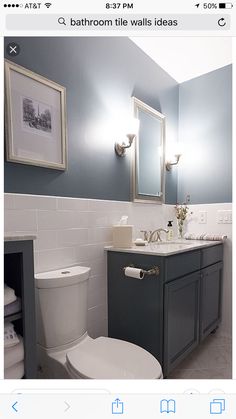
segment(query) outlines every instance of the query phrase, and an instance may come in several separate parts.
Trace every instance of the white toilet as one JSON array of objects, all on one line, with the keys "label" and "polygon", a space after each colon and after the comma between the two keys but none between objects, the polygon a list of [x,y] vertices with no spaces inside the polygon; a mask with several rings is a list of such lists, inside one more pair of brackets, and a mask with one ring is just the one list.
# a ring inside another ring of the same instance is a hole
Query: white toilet
[{"label": "white toilet", "polygon": [[163,379],[161,365],[150,353],[138,346],[121,340],[105,337],[93,339],[87,335],[87,293],[90,268],[76,266],[59,270],[46,272],[35,275],[36,281],[36,291],[37,319],[39,378],[104,379]]}]

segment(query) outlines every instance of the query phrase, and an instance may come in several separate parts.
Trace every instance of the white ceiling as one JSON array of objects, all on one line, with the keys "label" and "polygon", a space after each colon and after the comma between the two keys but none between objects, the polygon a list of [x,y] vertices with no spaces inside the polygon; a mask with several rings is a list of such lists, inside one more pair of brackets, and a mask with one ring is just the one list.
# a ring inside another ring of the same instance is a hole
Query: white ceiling
[{"label": "white ceiling", "polygon": [[199,76],[232,63],[232,40],[228,37],[144,37],[131,37],[130,39],[138,46],[172,77],[179,83]]}]

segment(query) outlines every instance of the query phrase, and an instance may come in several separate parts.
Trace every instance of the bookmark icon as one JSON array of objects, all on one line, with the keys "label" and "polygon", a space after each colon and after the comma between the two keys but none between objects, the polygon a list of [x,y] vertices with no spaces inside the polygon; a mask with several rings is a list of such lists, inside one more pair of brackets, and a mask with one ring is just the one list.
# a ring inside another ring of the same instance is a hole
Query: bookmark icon
[{"label": "bookmark icon", "polygon": [[168,399],[162,399],[160,403],[160,413],[176,413],[176,401],[172,399],[166,400]]}]

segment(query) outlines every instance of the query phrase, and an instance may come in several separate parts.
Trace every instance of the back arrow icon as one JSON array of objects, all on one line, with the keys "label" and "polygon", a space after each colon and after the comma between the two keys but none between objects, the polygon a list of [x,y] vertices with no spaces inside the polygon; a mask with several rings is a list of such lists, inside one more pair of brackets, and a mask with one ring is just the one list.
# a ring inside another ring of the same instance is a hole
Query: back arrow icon
[{"label": "back arrow icon", "polygon": [[18,411],[16,407],[17,403],[18,404],[17,400],[12,406],[12,408],[15,412],[19,412]]}]

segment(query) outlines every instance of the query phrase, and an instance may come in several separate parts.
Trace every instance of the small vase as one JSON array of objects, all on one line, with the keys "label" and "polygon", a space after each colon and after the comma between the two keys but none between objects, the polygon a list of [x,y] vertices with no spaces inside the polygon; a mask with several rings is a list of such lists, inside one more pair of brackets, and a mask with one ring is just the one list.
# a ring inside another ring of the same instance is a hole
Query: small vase
[{"label": "small vase", "polygon": [[178,237],[179,239],[183,239],[184,233],[183,228],[184,224],[184,220],[180,219],[177,220],[178,226]]}]

